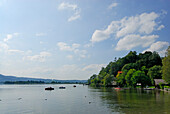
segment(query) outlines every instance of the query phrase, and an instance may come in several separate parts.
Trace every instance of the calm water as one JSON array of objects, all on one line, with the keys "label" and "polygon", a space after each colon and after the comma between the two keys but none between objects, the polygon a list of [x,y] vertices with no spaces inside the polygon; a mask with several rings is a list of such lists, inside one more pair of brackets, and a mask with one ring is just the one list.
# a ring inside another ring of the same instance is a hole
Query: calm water
[{"label": "calm water", "polygon": [[[121,90],[117,91],[111,88],[92,88],[87,86],[79,85],[75,88],[71,85],[0,85],[0,114],[21,114],[25,113],[32,114],[113,114],[125,113],[130,114],[136,113],[155,114],[170,114],[170,93],[157,91],[143,90]],[[44,88],[50,86],[55,87],[55,91],[45,91]],[[67,89],[58,89],[59,86],[65,86]]]}]

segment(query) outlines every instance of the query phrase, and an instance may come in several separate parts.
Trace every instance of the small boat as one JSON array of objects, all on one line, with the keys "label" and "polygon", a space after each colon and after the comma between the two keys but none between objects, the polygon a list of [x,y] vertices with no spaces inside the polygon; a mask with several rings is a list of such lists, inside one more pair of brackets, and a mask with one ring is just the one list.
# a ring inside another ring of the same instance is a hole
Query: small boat
[{"label": "small boat", "polygon": [[73,87],[76,87],[76,85],[73,85]]},{"label": "small boat", "polygon": [[67,88],[62,86],[60,87],[59,88],[59,89],[63,89]]},{"label": "small boat", "polygon": [[119,90],[122,89],[118,87],[116,88],[113,89]]},{"label": "small boat", "polygon": [[144,90],[154,90],[156,88],[144,88]]},{"label": "small boat", "polygon": [[44,89],[46,90],[53,90],[55,89],[51,87],[47,87],[47,88]]}]

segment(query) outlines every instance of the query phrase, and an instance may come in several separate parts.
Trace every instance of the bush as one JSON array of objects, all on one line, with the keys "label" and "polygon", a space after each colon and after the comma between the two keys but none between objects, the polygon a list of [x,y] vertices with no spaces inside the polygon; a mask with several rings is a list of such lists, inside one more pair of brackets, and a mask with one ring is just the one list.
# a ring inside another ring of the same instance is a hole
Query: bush
[{"label": "bush", "polygon": [[160,89],[164,89],[164,84],[163,83],[159,83],[159,85]]}]

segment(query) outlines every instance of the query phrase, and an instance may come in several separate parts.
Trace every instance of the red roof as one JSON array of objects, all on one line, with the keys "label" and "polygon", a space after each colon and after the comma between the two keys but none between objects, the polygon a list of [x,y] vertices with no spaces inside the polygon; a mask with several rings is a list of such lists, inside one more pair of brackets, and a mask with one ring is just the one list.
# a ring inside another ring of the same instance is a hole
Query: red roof
[{"label": "red roof", "polygon": [[118,71],[119,74],[124,72],[122,72],[122,71]]}]

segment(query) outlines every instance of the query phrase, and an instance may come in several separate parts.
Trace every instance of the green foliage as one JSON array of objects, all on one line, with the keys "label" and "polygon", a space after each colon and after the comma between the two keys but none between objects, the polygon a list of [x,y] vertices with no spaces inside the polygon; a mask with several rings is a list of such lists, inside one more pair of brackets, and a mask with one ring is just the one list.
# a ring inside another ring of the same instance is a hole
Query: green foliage
[{"label": "green foliage", "polygon": [[163,64],[162,71],[163,69],[163,75],[162,73],[163,78],[166,82],[170,83],[170,45],[167,50],[166,55],[163,60],[162,62]]},{"label": "green foliage", "polygon": [[[121,86],[125,86],[136,87],[137,82],[142,84],[142,87],[149,84],[150,86],[152,81],[153,84],[153,79],[158,77],[161,76],[161,71],[158,71],[159,74],[156,75],[156,71],[154,70],[155,71],[154,76],[151,76],[153,72],[151,72],[152,68],[151,70],[150,68],[154,66],[156,65],[161,67],[162,65],[162,61],[158,53],[154,52],[153,53],[149,51],[148,51],[144,53],[140,53],[138,56],[136,52],[137,51],[131,51],[124,57],[116,59],[115,57],[114,62],[110,62],[105,68],[103,66],[102,68],[98,75],[92,75],[88,81],[88,82],[90,85],[101,86],[110,86],[110,85],[113,80],[114,79],[110,77],[112,76],[116,76],[117,81],[116,79],[118,85]],[[118,71],[123,71],[123,73],[122,74],[118,74]],[[150,75],[151,78],[150,79],[148,75]],[[156,69],[155,66],[153,69]],[[160,69],[159,67],[158,69]],[[149,68],[150,70],[149,72]],[[160,76],[157,76],[158,75]]]},{"label": "green foliage", "polygon": [[123,73],[118,76],[117,77],[117,81],[118,85],[122,87],[125,86],[126,86],[126,82],[125,77],[127,73],[127,70],[124,70]]},{"label": "green foliage", "polygon": [[148,72],[147,75],[150,77],[151,81],[151,82],[154,86],[154,79],[162,79],[162,67],[160,66],[154,65],[156,66],[151,67]]},{"label": "green foliage", "polygon": [[125,78],[127,86],[133,87],[131,86],[133,86],[132,79],[131,79],[135,71],[136,73],[136,70],[134,69],[130,69],[127,73],[126,77]]},{"label": "green foliage", "polygon": [[164,86],[164,88],[170,88],[170,86]]},{"label": "green foliage", "polygon": [[105,87],[110,86],[112,85],[112,83],[114,76],[112,75],[107,74],[104,78],[104,86],[107,86]]},{"label": "green foliage", "polygon": [[159,85],[160,89],[164,89],[164,83],[159,83]]},{"label": "green foliage", "polygon": [[122,68],[121,70],[124,71],[125,70],[136,69],[137,68],[137,64],[135,63],[127,63],[129,64],[125,64]]},{"label": "green foliage", "polygon": [[146,76],[144,71],[143,71],[137,70],[139,71],[134,72],[131,79],[133,87],[137,87],[136,86],[137,83],[141,83],[141,87],[143,87],[149,84],[149,80],[148,76]]}]

